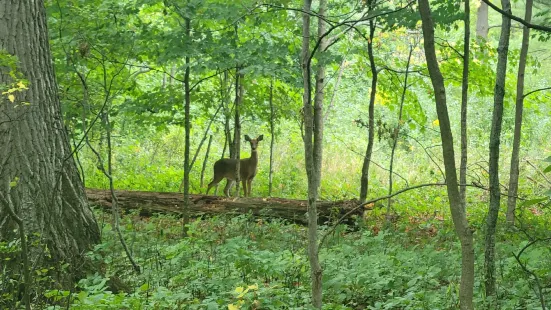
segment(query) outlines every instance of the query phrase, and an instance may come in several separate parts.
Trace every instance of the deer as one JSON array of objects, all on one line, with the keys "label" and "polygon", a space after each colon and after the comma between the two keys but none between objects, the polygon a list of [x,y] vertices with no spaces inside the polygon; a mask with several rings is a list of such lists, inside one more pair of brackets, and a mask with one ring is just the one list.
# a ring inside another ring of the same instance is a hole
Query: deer
[{"label": "deer", "polygon": [[[250,142],[251,154],[250,158],[240,159],[240,178],[242,182],[244,195],[245,197],[249,197],[251,193],[251,189],[252,181],[257,173],[258,161],[258,155],[257,151],[258,143],[263,140],[263,135],[258,136],[256,139],[252,139],[247,135],[245,135],[245,141]],[[225,178],[229,181],[225,187],[224,192],[227,197],[230,197],[229,192],[236,179],[235,174],[237,159],[224,158],[215,162],[214,167],[214,176],[212,181],[208,185],[206,195],[208,195],[209,191],[212,187],[217,186],[220,181]]]}]

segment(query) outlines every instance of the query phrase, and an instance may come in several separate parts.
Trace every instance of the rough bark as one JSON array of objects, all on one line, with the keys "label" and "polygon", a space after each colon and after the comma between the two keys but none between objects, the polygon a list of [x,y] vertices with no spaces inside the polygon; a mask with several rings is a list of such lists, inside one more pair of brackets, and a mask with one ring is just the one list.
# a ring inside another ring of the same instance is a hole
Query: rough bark
[{"label": "rough bark", "polygon": [[478,7],[477,14],[476,32],[477,36],[482,38],[487,39],[489,29],[488,16],[488,5],[482,1],[480,1],[480,6]]},{"label": "rough bark", "polygon": [[[505,84],[509,44],[511,23],[511,19],[502,14],[502,20],[501,33],[498,48],[498,61],[496,71],[496,79],[494,91],[494,105],[489,146],[489,208],[486,220],[485,251],[485,260],[484,267],[486,296],[496,296],[495,281],[495,234],[500,204],[501,191],[499,181],[500,138],[502,126],[504,97],[505,93]],[[511,6],[509,0],[501,0],[502,6],[506,12],[511,13]]]},{"label": "rough bark", "polygon": [[460,187],[460,194],[461,204],[464,210],[466,207],[466,180],[468,148],[467,125],[468,87],[469,68],[470,56],[470,0],[464,0],[464,11],[465,15],[464,20],[464,40],[463,61],[462,84],[461,111],[461,144],[460,167],[460,175],[459,179]]},{"label": "rough bark", "polygon": [[[515,123],[512,154],[511,159],[508,199],[506,218],[507,224],[510,226],[514,226],[515,220],[516,198],[518,190],[519,166],[519,155],[521,136],[523,113],[524,91],[524,84],[526,63],[529,45],[530,35],[530,29],[524,25],[517,78],[516,100],[515,115]],[[525,20],[531,23],[533,0],[526,0]]]},{"label": "rough bark", "polygon": [[459,297],[461,309],[474,309],[473,304],[474,272],[474,256],[473,233],[468,224],[465,211],[461,205],[455,161],[453,139],[447,107],[447,100],[443,77],[439,68],[438,61],[436,55],[434,37],[434,24],[432,19],[428,0],[418,0],[420,13],[421,15],[425,54],[429,73],[434,90],[437,114],[439,121],[442,144],[442,148],[445,170],[446,184],[451,213],[455,231],[461,242],[462,254],[462,268]]},{"label": "rough bark", "polygon": [[[373,52],[373,41],[376,28],[374,19],[370,19],[369,22],[370,31],[368,43],[368,55],[372,76],[370,92],[370,98],[368,110],[368,142],[362,166],[362,173],[360,183],[361,186],[360,191],[360,202],[363,203],[366,201],[368,192],[369,182],[369,169],[373,151],[374,139],[374,128],[375,124],[374,119],[374,106],[375,102],[378,77],[378,73]],[[373,0],[370,0],[368,4],[370,11],[373,9]]]},{"label": "rough bark", "polygon": [[[304,211],[308,205],[308,201],[277,198],[245,198],[237,200],[217,196],[195,195],[191,194],[190,199],[189,215],[193,217],[206,215],[211,216],[225,214],[247,214],[251,213],[255,216],[265,218],[279,218],[303,225],[309,223]],[[138,209],[141,216],[150,216],[156,213],[167,213],[182,214],[182,208],[184,200],[181,194],[173,192],[151,192],[115,190],[119,207],[128,211]],[[361,216],[361,209],[356,208],[359,204],[357,200],[344,200],[340,201],[318,201],[317,206],[321,222],[334,221],[350,211],[352,215]],[[86,193],[90,202],[103,208],[110,210],[112,203],[112,196],[108,190],[94,189],[86,189]],[[349,216],[349,224],[352,224],[352,216]]]},{"label": "rough bark", "polygon": [[[19,58],[19,71],[28,82],[24,82],[29,89],[15,94],[14,103],[3,98],[0,107],[0,144],[3,150],[0,160],[0,197],[3,204],[8,203],[16,214],[24,221],[28,237],[47,245],[51,258],[43,254],[39,247],[30,243],[29,255],[34,266],[55,266],[61,263],[70,263],[70,272],[54,272],[59,284],[68,288],[81,276],[83,270],[78,271],[84,255],[99,239],[99,230],[93,214],[89,208],[82,184],[70,149],[68,137],[64,128],[50,51],[44,4],[43,1],[13,0],[0,2],[0,48]],[[0,208],[0,240],[8,240],[15,237],[13,220],[7,216],[6,208]],[[0,84],[8,85],[14,82],[6,72],[0,71]],[[18,263],[7,269],[15,273],[22,272]]]}]

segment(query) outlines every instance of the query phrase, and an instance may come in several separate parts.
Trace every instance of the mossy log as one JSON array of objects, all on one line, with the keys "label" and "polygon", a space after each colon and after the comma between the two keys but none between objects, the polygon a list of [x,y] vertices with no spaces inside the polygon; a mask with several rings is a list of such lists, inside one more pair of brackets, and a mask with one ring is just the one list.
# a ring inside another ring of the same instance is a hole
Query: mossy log
[{"label": "mossy log", "polygon": [[[228,214],[251,214],[257,217],[268,218],[282,218],[294,223],[307,224],[306,210],[307,206],[307,200],[299,200],[276,198],[230,198],[218,196],[196,195],[190,195],[190,200],[189,212],[192,217]],[[149,216],[154,213],[165,213],[182,214],[184,206],[183,194],[172,192],[152,192],[115,190],[121,210],[139,210],[141,216]],[[358,202],[354,200],[343,200],[339,201],[319,201],[317,205],[321,223],[333,221],[358,206]],[[112,198],[109,190],[93,189],[88,188],[86,192],[88,198],[91,203],[105,208],[111,208]],[[362,210],[358,209],[354,214],[361,215]]]}]

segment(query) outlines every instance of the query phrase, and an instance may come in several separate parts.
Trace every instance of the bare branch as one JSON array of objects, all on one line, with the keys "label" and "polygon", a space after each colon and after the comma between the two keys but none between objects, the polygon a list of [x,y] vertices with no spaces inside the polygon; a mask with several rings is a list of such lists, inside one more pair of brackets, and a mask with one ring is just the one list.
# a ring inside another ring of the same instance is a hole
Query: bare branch
[{"label": "bare branch", "polygon": [[546,87],[544,88],[536,89],[529,92],[523,95],[523,98],[525,98],[530,95],[534,93],[547,90],[551,90],[551,87]]},{"label": "bare branch", "polygon": [[493,9],[503,15],[507,17],[520,23],[529,28],[551,33],[551,27],[550,27],[534,24],[527,22],[523,19],[514,15],[504,11],[498,7],[488,0],[481,0]]}]

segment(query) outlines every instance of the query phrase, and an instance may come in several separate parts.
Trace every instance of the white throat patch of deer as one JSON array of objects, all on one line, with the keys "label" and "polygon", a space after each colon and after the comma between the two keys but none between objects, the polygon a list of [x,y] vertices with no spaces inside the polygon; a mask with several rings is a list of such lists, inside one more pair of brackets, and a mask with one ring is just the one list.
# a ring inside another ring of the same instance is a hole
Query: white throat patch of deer
[{"label": "white throat patch of deer", "polygon": [[[251,189],[252,181],[257,173],[258,161],[258,155],[257,151],[258,143],[263,140],[263,135],[258,136],[256,139],[252,139],[247,135],[245,135],[245,141],[250,142],[251,152],[251,157],[244,159],[239,159],[240,171],[239,175],[241,180],[244,194],[245,197],[249,197],[251,193]],[[237,159],[224,158],[215,162],[214,167],[214,176],[212,181],[208,185],[206,193],[208,195],[210,189],[218,185],[221,180],[225,179],[229,180],[228,184],[224,187],[224,192],[227,197],[231,197],[229,193],[231,188],[235,182],[236,178],[236,169]]]}]

